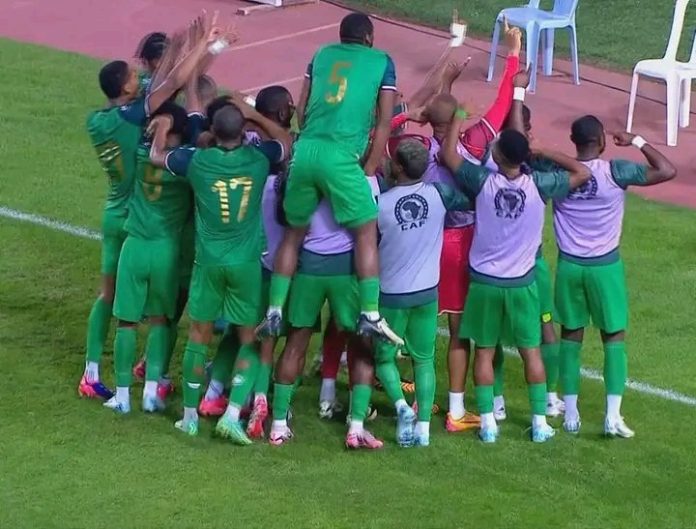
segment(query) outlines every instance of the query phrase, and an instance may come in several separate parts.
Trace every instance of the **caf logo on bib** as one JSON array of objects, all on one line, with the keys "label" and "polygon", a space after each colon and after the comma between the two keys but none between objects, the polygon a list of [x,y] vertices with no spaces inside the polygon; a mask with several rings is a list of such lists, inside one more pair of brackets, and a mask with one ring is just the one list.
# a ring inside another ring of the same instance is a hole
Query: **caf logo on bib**
[{"label": "caf logo on bib", "polygon": [[494,201],[496,212],[496,216],[500,218],[511,219],[517,219],[524,211],[526,199],[526,194],[521,189],[508,188],[498,190],[495,196]]},{"label": "caf logo on bib", "polygon": [[598,189],[598,183],[595,177],[591,176],[589,180],[582,185],[570,192],[568,198],[572,200],[590,200],[596,197]]},{"label": "caf logo on bib", "polygon": [[421,196],[416,194],[413,194],[402,197],[397,201],[394,212],[396,220],[399,224],[402,231],[406,231],[412,229],[422,227],[427,219],[428,213],[428,202]]}]

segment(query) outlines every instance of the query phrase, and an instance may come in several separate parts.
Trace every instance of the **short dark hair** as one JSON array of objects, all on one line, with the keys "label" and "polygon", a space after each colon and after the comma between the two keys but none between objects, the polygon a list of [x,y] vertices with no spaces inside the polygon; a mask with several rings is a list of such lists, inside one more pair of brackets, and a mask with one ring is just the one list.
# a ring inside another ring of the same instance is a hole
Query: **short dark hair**
[{"label": "short dark hair", "polygon": [[233,104],[230,95],[223,95],[217,97],[210,102],[206,108],[206,117],[209,125],[212,125],[214,117],[217,112],[218,111],[225,106]]},{"label": "short dark hair", "polygon": [[159,115],[170,115],[172,118],[172,126],[170,130],[170,133],[183,136],[186,130],[187,123],[188,119],[186,110],[182,106],[168,100],[163,103],[152,113],[151,117],[153,118]]},{"label": "short dark hair", "polygon": [[599,119],[592,115],[586,115],[574,121],[571,127],[571,141],[577,146],[585,146],[594,143],[600,143],[601,138],[604,134],[604,129],[603,125]]},{"label": "short dark hair", "polygon": [[168,44],[168,40],[166,34],[163,32],[153,32],[144,36],[137,49],[136,56],[138,58],[149,62],[161,58]]},{"label": "short dark hair", "polygon": [[212,123],[213,134],[219,139],[223,141],[230,141],[238,139],[241,137],[245,120],[243,115],[237,106],[233,104],[229,104],[219,109],[214,115]]},{"label": "short dark hair", "polygon": [[255,109],[261,114],[266,117],[274,116],[287,105],[291,93],[283,86],[275,85],[263,89],[256,95]]},{"label": "short dark hair", "polygon": [[125,61],[117,60],[109,63],[102,67],[99,73],[99,84],[106,97],[110,99],[115,99],[121,96],[124,86],[128,80],[129,72],[129,65]]},{"label": "short dark hair", "polygon": [[399,143],[395,153],[394,159],[403,169],[407,177],[412,180],[417,180],[421,178],[427,169],[429,160],[429,151],[422,142],[414,139],[405,139]]},{"label": "short dark hair", "polygon": [[530,153],[529,142],[525,135],[513,129],[506,129],[500,133],[497,143],[499,151],[507,161],[514,165],[519,165],[528,159]]},{"label": "short dark hair", "polygon": [[368,15],[356,11],[345,16],[341,22],[339,32],[341,43],[357,43],[361,44],[366,42],[367,38],[373,35],[374,31],[374,27]]}]

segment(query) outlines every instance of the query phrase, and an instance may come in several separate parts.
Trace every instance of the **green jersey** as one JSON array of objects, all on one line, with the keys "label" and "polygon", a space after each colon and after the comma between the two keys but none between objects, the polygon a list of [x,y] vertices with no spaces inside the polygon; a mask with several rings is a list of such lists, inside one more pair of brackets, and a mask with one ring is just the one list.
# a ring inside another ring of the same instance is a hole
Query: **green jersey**
[{"label": "green jersey", "polygon": [[315,55],[307,70],[306,76],[311,80],[310,94],[305,114],[304,125],[301,131],[301,138],[325,140],[343,145],[359,158],[363,156],[367,146],[370,132],[374,124],[377,99],[380,90],[396,90],[396,77],[394,63],[385,52],[359,44],[332,44],[321,48]]},{"label": "green jersey", "polygon": [[137,154],[135,185],[125,225],[125,229],[129,235],[146,240],[153,240],[169,238],[179,240],[185,223],[189,217],[192,205],[191,189],[186,179],[151,164],[149,156],[150,144],[144,144],[139,147]]},{"label": "green jersey", "polygon": [[167,154],[166,167],[170,172],[187,177],[193,189],[195,200],[196,264],[203,266],[214,265],[232,265],[259,261],[263,250],[261,212],[261,202],[264,185],[272,163],[279,163],[284,157],[282,144],[276,141],[267,141],[258,146],[242,145],[230,150],[218,147],[199,149],[178,148]]},{"label": "green jersey", "polygon": [[93,112],[87,119],[87,129],[103,169],[108,177],[109,187],[105,209],[126,215],[127,207],[132,194],[135,172],[136,154],[148,113],[145,98],[140,98],[129,104],[119,107],[113,107]]}]

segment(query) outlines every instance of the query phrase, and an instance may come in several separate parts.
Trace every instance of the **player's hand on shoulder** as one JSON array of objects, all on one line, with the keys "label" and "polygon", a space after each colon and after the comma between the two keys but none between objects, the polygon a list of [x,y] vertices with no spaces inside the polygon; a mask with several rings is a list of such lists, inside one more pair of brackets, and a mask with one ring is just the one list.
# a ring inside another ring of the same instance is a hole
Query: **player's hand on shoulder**
[{"label": "player's hand on shoulder", "polygon": [[154,134],[161,126],[167,130],[171,129],[172,125],[172,117],[167,114],[161,114],[153,118],[148,125],[146,133],[150,135]]}]

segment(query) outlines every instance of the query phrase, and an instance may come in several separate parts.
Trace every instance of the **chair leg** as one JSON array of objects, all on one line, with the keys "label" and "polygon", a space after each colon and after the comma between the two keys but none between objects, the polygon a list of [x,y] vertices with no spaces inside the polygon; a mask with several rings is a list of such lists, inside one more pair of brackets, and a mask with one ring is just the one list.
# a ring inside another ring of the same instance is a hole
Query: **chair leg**
[{"label": "chair leg", "polygon": [[500,29],[501,23],[497,18],[494,26],[489,61],[489,65],[487,79],[488,82],[491,82],[494,74],[497,50],[500,36]]},{"label": "chair leg", "polygon": [[692,80],[690,79],[684,79],[681,81],[680,98],[680,108],[679,127],[685,128],[689,126],[690,122],[691,93]]},{"label": "chair leg", "polygon": [[545,76],[551,76],[553,69],[554,45],[555,29],[549,28],[542,31],[543,35],[543,72]]},{"label": "chair leg", "polygon": [[627,121],[626,131],[631,133],[632,129],[636,98],[637,96],[637,91],[639,80],[639,73],[634,72],[632,80]]},{"label": "chair leg", "polygon": [[530,69],[530,79],[529,92],[534,93],[536,89],[537,78],[538,54],[540,35],[540,29],[538,24],[534,22],[530,22],[526,27],[526,60],[527,68]]},{"label": "chair leg", "polygon": [[667,145],[671,147],[677,146],[679,111],[679,100],[681,85],[677,76],[671,76],[666,79],[667,93]]},{"label": "chair leg", "polygon": [[579,73],[579,64],[577,44],[577,35],[575,25],[568,26],[569,35],[569,39],[571,55],[573,66],[574,84],[578,85],[580,84]]}]

